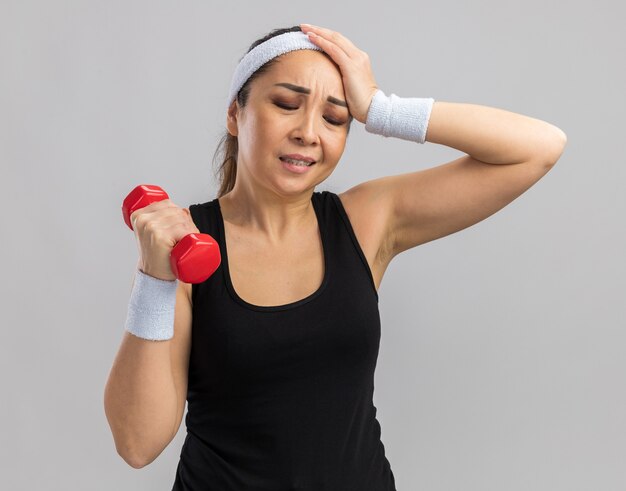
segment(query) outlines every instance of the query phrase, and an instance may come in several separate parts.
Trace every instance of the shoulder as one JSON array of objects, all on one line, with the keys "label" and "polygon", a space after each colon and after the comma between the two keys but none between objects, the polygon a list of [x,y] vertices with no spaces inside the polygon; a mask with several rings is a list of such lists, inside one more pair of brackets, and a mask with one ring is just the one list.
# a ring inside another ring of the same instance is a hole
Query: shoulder
[{"label": "shoulder", "polygon": [[373,262],[387,263],[392,257],[392,250],[393,238],[391,234],[391,219],[392,204],[388,193],[384,192],[384,178],[381,178],[361,183],[347,190],[337,194],[364,253]]},{"label": "shoulder", "polygon": [[214,233],[217,227],[217,208],[219,205],[217,198],[212,200],[201,203],[195,203],[188,206],[189,213],[194,223],[201,233],[207,233],[211,234]]},{"label": "shoulder", "polygon": [[188,208],[190,210],[206,210],[219,205],[218,198],[217,198],[201,203],[194,203],[189,205]]}]

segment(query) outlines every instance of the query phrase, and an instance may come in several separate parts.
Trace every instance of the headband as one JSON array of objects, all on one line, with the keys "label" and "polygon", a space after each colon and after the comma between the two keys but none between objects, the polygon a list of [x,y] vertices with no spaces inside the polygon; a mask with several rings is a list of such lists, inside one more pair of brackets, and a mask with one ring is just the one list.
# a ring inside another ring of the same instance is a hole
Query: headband
[{"label": "headband", "polygon": [[322,49],[310,41],[307,35],[300,31],[288,32],[274,37],[258,45],[247,53],[240,61],[234,73],[228,98],[228,107],[232,104],[241,88],[245,83],[259,68],[272,59],[288,52],[305,49],[323,51]]}]

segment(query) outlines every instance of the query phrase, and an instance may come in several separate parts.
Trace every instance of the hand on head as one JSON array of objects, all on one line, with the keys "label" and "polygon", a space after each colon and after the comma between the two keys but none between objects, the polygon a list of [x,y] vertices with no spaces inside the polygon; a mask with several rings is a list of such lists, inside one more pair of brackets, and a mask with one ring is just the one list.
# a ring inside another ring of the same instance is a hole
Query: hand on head
[{"label": "hand on head", "polygon": [[368,54],[358,48],[348,39],[338,32],[324,28],[305,24],[299,24],[302,30],[313,43],[323,49],[340,68],[346,99],[350,112],[355,119],[362,123],[366,122],[368,110],[373,97],[378,89],[372,70]]}]

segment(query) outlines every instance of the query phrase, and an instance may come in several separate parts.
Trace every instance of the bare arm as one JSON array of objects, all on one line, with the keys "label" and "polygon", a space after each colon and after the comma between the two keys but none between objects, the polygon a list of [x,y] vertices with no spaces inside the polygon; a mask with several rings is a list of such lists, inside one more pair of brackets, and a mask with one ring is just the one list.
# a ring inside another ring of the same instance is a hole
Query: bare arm
[{"label": "bare arm", "polygon": [[489,164],[512,164],[526,162],[541,162],[548,166],[556,162],[561,154],[566,142],[566,135],[560,128],[539,119],[493,107],[472,104],[435,101],[429,122],[426,137],[426,141],[448,146],[464,152],[476,160]]},{"label": "bare arm", "polygon": [[175,436],[181,423],[185,408],[192,314],[190,294],[191,285],[179,281],[176,297],[174,337],[167,341],[156,341],[144,340],[126,332],[114,362],[105,388],[104,399],[105,412],[113,435],[117,452],[131,467],[140,468],[155,460]]},{"label": "bare arm", "polygon": [[379,221],[383,230],[380,249],[387,256],[393,257],[406,250],[464,229],[477,223],[492,215],[522,194],[546,174],[558,160],[564,149],[567,139],[565,133],[556,126],[541,120],[497,108],[472,104],[435,101],[427,129],[426,141],[452,147],[468,154],[445,164],[397,175],[387,176],[358,184],[346,192],[355,203],[354,208],[367,216],[384,215]]}]

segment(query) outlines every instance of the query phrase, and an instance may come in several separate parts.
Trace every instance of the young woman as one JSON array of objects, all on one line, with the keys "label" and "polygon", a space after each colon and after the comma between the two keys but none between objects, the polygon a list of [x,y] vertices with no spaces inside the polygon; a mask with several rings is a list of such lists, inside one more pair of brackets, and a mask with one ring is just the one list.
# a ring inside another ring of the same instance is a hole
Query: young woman
[{"label": "young woman", "polygon": [[[137,469],[153,461],[176,435],[188,401],[187,432],[175,479],[174,490],[395,490],[394,478],[384,448],[373,402],[374,374],[381,335],[377,291],[389,262],[403,251],[469,227],[503,208],[544,176],[561,156],[567,138],[560,129],[543,121],[491,107],[418,98],[387,97],[376,84],[367,55],[337,31],[304,25],[274,31],[254,43],[237,68],[230,93],[218,198],[183,209],[168,200],[154,203],[131,214],[140,252],[125,334],[105,389],[105,409],[119,455]],[[362,182],[339,194],[315,190],[339,165],[353,117],[370,132],[423,143],[427,141],[455,148],[467,154],[441,166]],[[206,232],[219,242],[223,263],[207,281],[192,285],[176,280],[169,266],[169,251],[183,235]],[[159,327],[160,336],[146,335]]]}]

